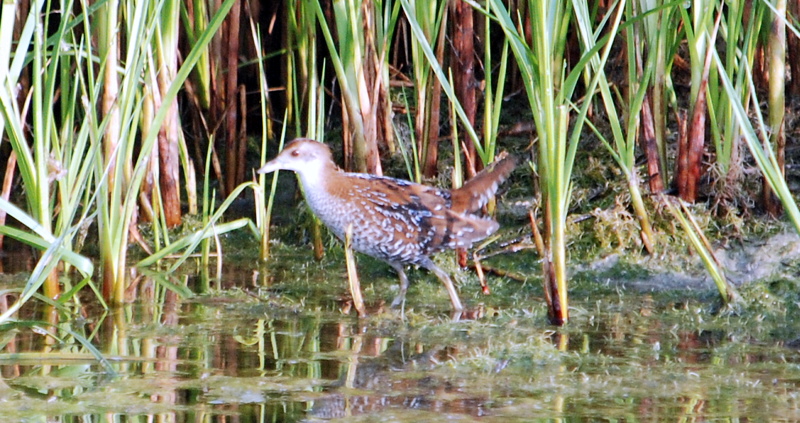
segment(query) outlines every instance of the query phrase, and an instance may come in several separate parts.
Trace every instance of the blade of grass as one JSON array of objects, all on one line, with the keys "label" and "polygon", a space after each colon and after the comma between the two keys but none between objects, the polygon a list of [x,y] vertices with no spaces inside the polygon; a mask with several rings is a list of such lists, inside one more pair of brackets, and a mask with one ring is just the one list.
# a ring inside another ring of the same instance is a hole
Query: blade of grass
[{"label": "blade of grass", "polygon": [[[785,212],[796,231],[800,234],[800,211],[784,178],[776,158],[772,152],[764,149],[752,125],[739,95],[726,72],[718,53],[714,51],[713,56],[722,84],[727,94],[734,101],[731,101],[734,115],[742,131],[742,135],[758,166],[771,188],[776,194],[783,206]],[[761,115],[751,73],[749,69],[749,65],[746,61],[742,64],[749,70],[744,71],[748,76],[752,101],[754,105],[753,109],[756,113],[756,121],[760,126],[762,136],[766,139],[767,135],[763,118]]]}]

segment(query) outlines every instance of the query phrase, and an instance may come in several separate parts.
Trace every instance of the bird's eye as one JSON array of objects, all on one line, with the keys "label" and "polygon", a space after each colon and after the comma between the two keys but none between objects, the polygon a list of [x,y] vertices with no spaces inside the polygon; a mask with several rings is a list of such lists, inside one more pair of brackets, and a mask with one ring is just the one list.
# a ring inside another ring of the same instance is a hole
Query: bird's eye
[{"label": "bird's eye", "polygon": [[296,157],[300,156],[298,155],[300,154],[298,150],[295,150],[291,151],[291,156]]}]

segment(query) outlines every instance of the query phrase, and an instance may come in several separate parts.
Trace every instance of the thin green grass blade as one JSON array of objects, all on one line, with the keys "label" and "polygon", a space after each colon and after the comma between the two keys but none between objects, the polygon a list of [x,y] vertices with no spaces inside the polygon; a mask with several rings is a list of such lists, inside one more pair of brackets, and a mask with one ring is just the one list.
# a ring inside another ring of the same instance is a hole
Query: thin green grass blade
[{"label": "thin green grass blade", "polygon": [[[12,217],[36,233],[34,235],[9,226],[0,225],[0,233],[4,234],[41,250],[46,250],[59,240],[55,237],[40,224],[26,213],[11,203],[1,198],[0,199],[0,207]],[[94,270],[93,264],[91,260],[65,248],[59,253],[63,255],[63,259],[74,267],[85,276],[92,275]]]},{"label": "thin green grass blade", "polygon": [[64,326],[55,326],[47,322],[41,321],[8,321],[10,322],[0,323],[0,333],[18,328],[36,329],[45,331],[51,336],[60,342],[65,342],[48,330],[42,328],[53,327],[59,330],[64,331],[71,336],[96,359],[111,376],[116,376],[117,374],[110,362],[104,356],[91,342],[82,335]]},{"label": "thin green grass blade", "polygon": [[31,274],[20,296],[0,317],[0,323],[6,322],[29,300],[37,293],[51,273],[55,269],[63,255],[65,249],[63,248],[64,236],[61,236],[49,245],[38,262]]},{"label": "thin green grass blade", "polygon": [[141,269],[143,275],[151,278],[159,284],[168,289],[174,292],[183,298],[190,298],[194,296],[194,292],[186,286],[175,283],[169,280],[169,275],[172,273],[166,273],[159,271],[151,271],[147,269]]},{"label": "thin green grass blade", "polygon": [[[782,174],[774,154],[770,151],[764,149],[741,102],[735,99],[741,100],[728,75],[724,70],[724,66],[717,52],[713,50],[713,58],[719,73],[720,79],[728,96],[732,99],[731,103],[734,115],[742,131],[743,137],[759,168],[784,207],[785,212],[796,231],[800,234],[800,211]],[[761,115],[752,78],[751,72],[747,70],[754,109],[757,115],[756,120],[764,128],[764,120]],[[762,136],[766,137],[766,130],[762,129]],[[743,65],[749,69],[749,65],[746,61]]]},{"label": "thin green grass blade", "polygon": [[420,26],[419,22],[415,18],[415,14],[411,12],[412,7],[408,0],[400,0],[407,18],[409,22],[409,26],[416,41],[419,45],[428,61],[434,73],[438,78],[442,88],[443,92],[445,92],[460,121],[476,148],[476,151],[484,163],[488,163],[489,158],[486,151],[482,145],[474,127],[470,124],[466,114],[456,96],[452,86],[449,82],[447,76],[438,61]]}]

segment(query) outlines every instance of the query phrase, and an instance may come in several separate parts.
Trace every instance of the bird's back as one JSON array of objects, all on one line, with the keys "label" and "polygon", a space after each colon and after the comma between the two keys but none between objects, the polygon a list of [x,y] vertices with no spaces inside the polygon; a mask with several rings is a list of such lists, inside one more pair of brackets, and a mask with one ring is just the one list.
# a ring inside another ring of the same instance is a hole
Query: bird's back
[{"label": "bird's back", "polygon": [[354,249],[377,258],[394,263],[417,264],[432,254],[446,249],[467,248],[495,232],[499,226],[496,221],[473,214],[496,192],[497,187],[513,168],[513,161],[501,162],[469,181],[464,187],[453,191],[427,186],[393,178],[362,174],[338,172],[328,178],[327,189],[317,192],[306,187],[309,204],[317,215],[339,238],[343,238],[348,226],[352,224],[352,241]]}]

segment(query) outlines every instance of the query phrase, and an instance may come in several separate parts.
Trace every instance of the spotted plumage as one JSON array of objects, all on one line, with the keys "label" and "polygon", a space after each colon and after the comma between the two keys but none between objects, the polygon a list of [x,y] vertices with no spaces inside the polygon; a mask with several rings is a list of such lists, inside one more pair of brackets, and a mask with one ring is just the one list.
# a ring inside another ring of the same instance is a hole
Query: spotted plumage
[{"label": "spotted plumage", "polygon": [[447,249],[466,248],[494,233],[500,227],[496,221],[476,214],[495,193],[499,185],[515,167],[513,158],[505,154],[459,189],[445,190],[398,179],[373,175],[343,172],[334,164],[330,150],[326,145],[309,139],[296,139],[286,145],[279,155],[259,169],[259,173],[268,173],[279,169],[295,171],[299,176],[309,206],[317,216],[338,238],[343,239],[348,225],[353,224],[352,246],[355,250],[387,262],[396,270],[400,278],[402,289],[391,305],[396,306],[403,302],[409,284],[403,266],[411,264],[421,266],[435,273],[445,285],[454,309],[461,310],[462,306],[449,275],[431,261],[430,255]]}]

